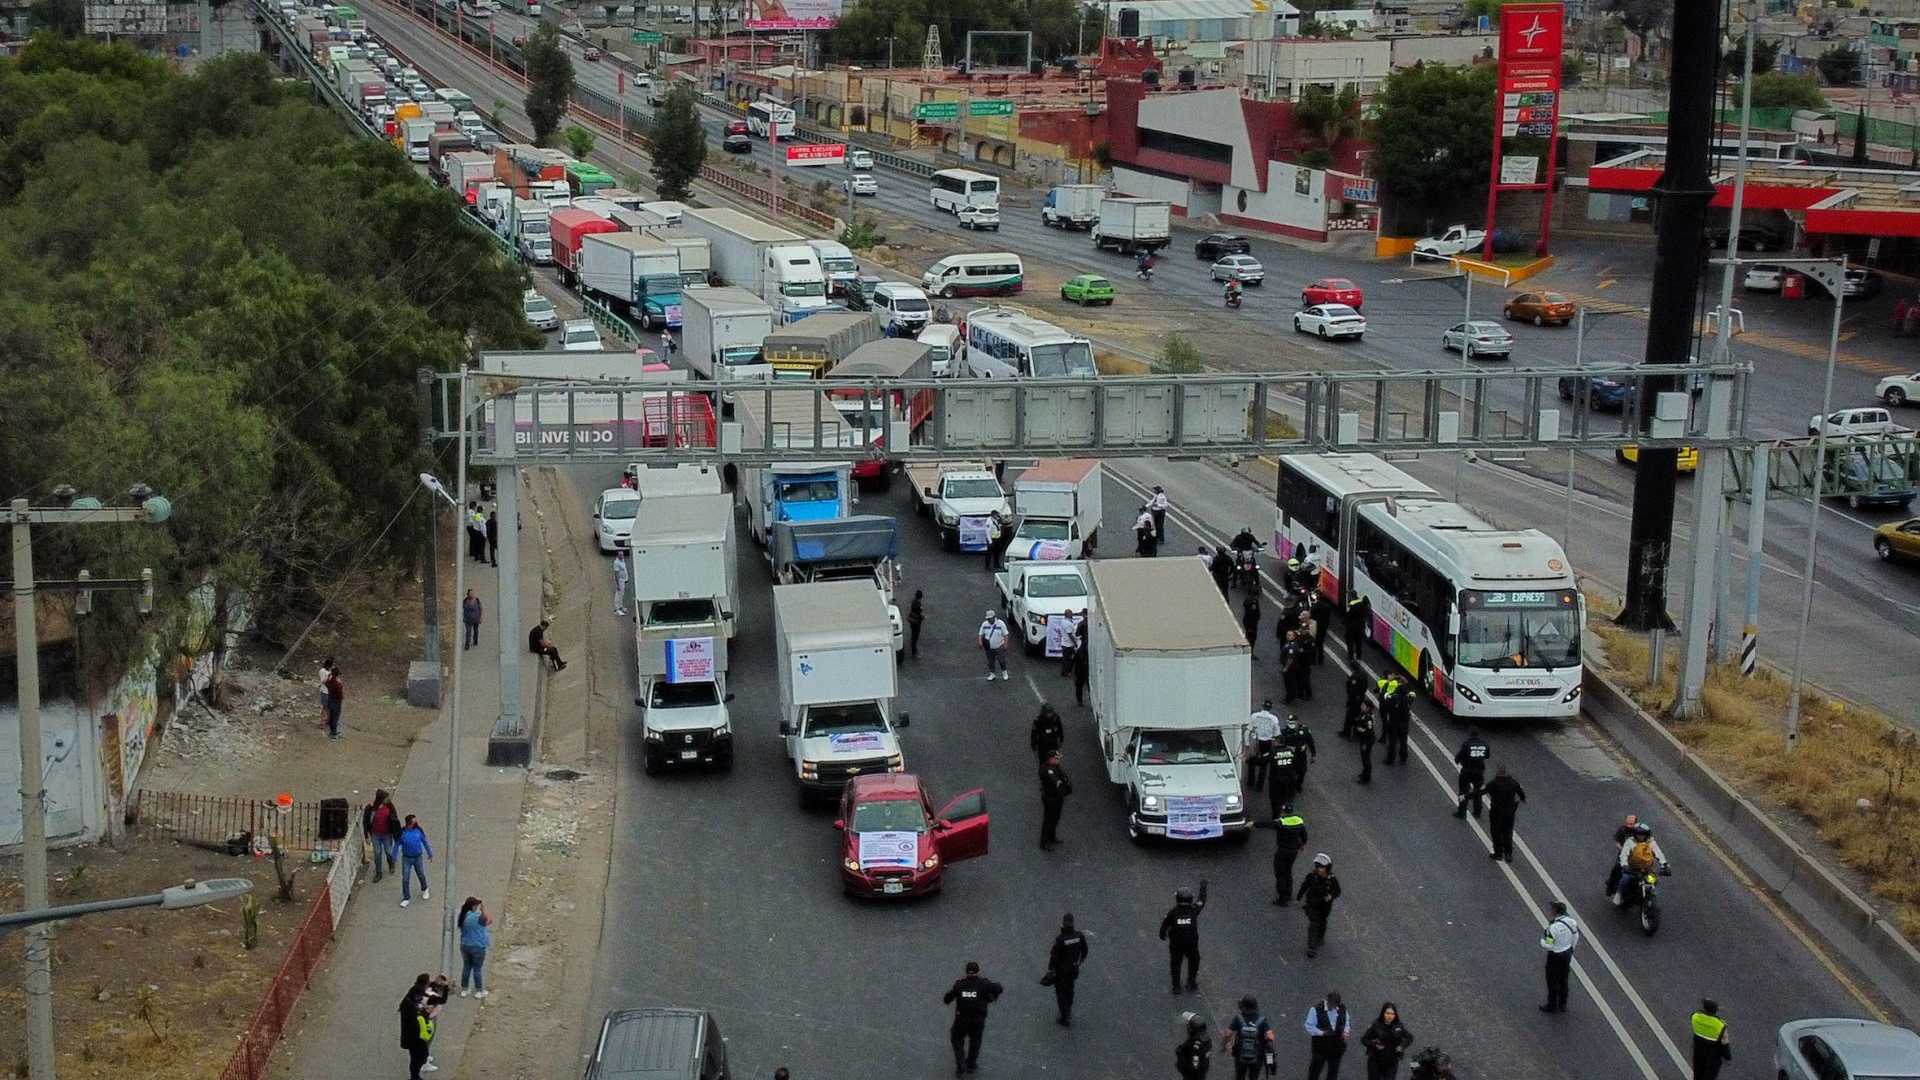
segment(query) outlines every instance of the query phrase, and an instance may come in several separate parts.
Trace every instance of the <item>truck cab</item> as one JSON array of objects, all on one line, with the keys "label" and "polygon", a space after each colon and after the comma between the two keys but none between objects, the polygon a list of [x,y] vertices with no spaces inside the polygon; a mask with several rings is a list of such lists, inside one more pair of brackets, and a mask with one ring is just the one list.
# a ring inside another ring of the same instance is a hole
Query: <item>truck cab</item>
[{"label": "truck cab", "polygon": [[827,283],[828,297],[843,296],[857,287],[860,271],[859,265],[851,249],[837,241],[816,239],[807,241],[818,258]]},{"label": "truck cab", "polygon": [[550,233],[550,213],[547,207],[533,199],[515,198],[512,204],[510,235],[523,261],[537,265],[551,265],[553,261],[552,243]]},{"label": "truck cab", "polygon": [[1049,562],[1018,561],[1010,563],[995,576],[1003,608],[1022,635],[1030,651],[1046,645],[1050,619],[1086,615],[1092,603],[1084,563],[1077,561]]},{"label": "truck cab", "polygon": [[951,548],[959,545],[963,519],[986,519],[989,537],[1011,524],[1011,510],[1007,497],[994,472],[983,463],[963,462],[940,465],[910,466],[905,470],[914,487],[914,500],[918,509],[934,519],[942,544]]},{"label": "truck cab", "polygon": [[766,286],[765,298],[778,309],[781,323],[791,323],[828,308],[827,281],[818,256],[812,247],[803,244],[772,247],[767,251]]},{"label": "truck cab", "polygon": [[732,695],[726,691],[725,672],[719,672],[711,679],[677,682],[663,676],[644,680],[642,697],[635,701],[642,707],[643,769],[650,776],[665,768],[705,765],[727,770],[733,763],[734,751],[728,703]]}]

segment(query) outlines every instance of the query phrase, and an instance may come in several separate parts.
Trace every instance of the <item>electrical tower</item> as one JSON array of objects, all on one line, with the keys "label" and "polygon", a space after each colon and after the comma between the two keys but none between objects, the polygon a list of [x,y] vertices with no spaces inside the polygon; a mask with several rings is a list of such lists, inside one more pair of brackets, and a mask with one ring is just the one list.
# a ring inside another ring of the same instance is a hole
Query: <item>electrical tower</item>
[{"label": "electrical tower", "polygon": [[930,24],[923,53],[923,76],[931,81],[941,77],[944,66],[938,28],[937,24]]}]

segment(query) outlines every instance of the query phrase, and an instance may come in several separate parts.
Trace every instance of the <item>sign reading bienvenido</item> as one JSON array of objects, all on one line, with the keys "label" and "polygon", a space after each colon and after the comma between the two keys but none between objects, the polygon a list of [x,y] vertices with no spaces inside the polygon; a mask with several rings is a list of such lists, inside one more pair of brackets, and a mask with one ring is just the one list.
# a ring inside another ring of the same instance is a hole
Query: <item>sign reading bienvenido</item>
[{"label": "sign reading bienvenido", "polygon": [[[913,110],[914,119],[920,121],[953,121],[959,119],[960,107],[959,102],[947,101],[917,103]],[[967,102],[967,116],[975,117],[1011,116],[1015,113],[1014,103],[1006,99],[985,99]]]}]

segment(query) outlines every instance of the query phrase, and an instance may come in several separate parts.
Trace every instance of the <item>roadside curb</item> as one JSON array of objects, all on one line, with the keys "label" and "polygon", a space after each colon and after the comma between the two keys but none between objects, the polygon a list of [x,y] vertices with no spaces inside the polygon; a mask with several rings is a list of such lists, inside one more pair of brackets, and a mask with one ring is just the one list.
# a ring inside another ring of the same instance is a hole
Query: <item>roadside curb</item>
[{"label": "roadside curb", "polygon": [[1765,812],[1731,786],[1656,719],[1636,705],[1622,688],[1589,665],[1585,672],[1583,713],[1626,749],[1635,762],[1700,824],[1746,872],[1762,883],[1827,944],[1872,981],[1893,1008],[1911,1020],[1920,1019],[1920,951],[1870,904],[1770,819]]}]

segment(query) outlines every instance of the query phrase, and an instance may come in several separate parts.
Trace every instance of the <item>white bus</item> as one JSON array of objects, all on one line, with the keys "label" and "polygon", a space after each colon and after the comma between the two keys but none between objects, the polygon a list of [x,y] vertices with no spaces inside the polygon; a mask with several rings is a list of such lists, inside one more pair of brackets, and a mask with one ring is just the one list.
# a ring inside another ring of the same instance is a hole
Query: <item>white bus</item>
[{"label": "white bus", "polygon": [[1372,612],[1368,634],[1438,705],[1461,717],[1551,719],[1575,717],[1579,709],[1584,603],[1561,547],[1536,530],[1499,530],[1376,456],[1355,454],[1283,455],[1276,498],[1275,549],[1281,559],[1312,557],[1321,566],[1320,589],[1343,607],[1342,587],[1369,600]]},{"label": "white bus", "polygon": [[933,209],[952,213],[962,206],[999,207],[1000,182],[996,177],[966,169],[950,169],[935,172],[931,175],[930,201]]},{"label": "white bus", "polygon": [[795,129],[796,115],[793,109],[777,101],[769,99],[763,99],[752,103],[747,112],[748,131],[754,136],[776,140],[783,138],[792,139]]},{"label": "white bus", "polygon": [[457,114],[463,111],[474,111],[474,105],[470,96],[460,90],[449,88],[439,88],[434,93],[437,100],[451,106]]},{"label": "white bus", "polygon": [[947,298],[963,296],[1014,295],[1023,290],[1023,263],[1019,256],[1010,252],[961,254],[944,257],[933,264],[922,274],[922,288],[931,295]]},{"label": "white bus", "polygon": [[967,375],[978,378],[1035,377],[1095,377],[1097,372],[1089,340],[1013,308],[983,308],[971,312],[964,318]]}]

